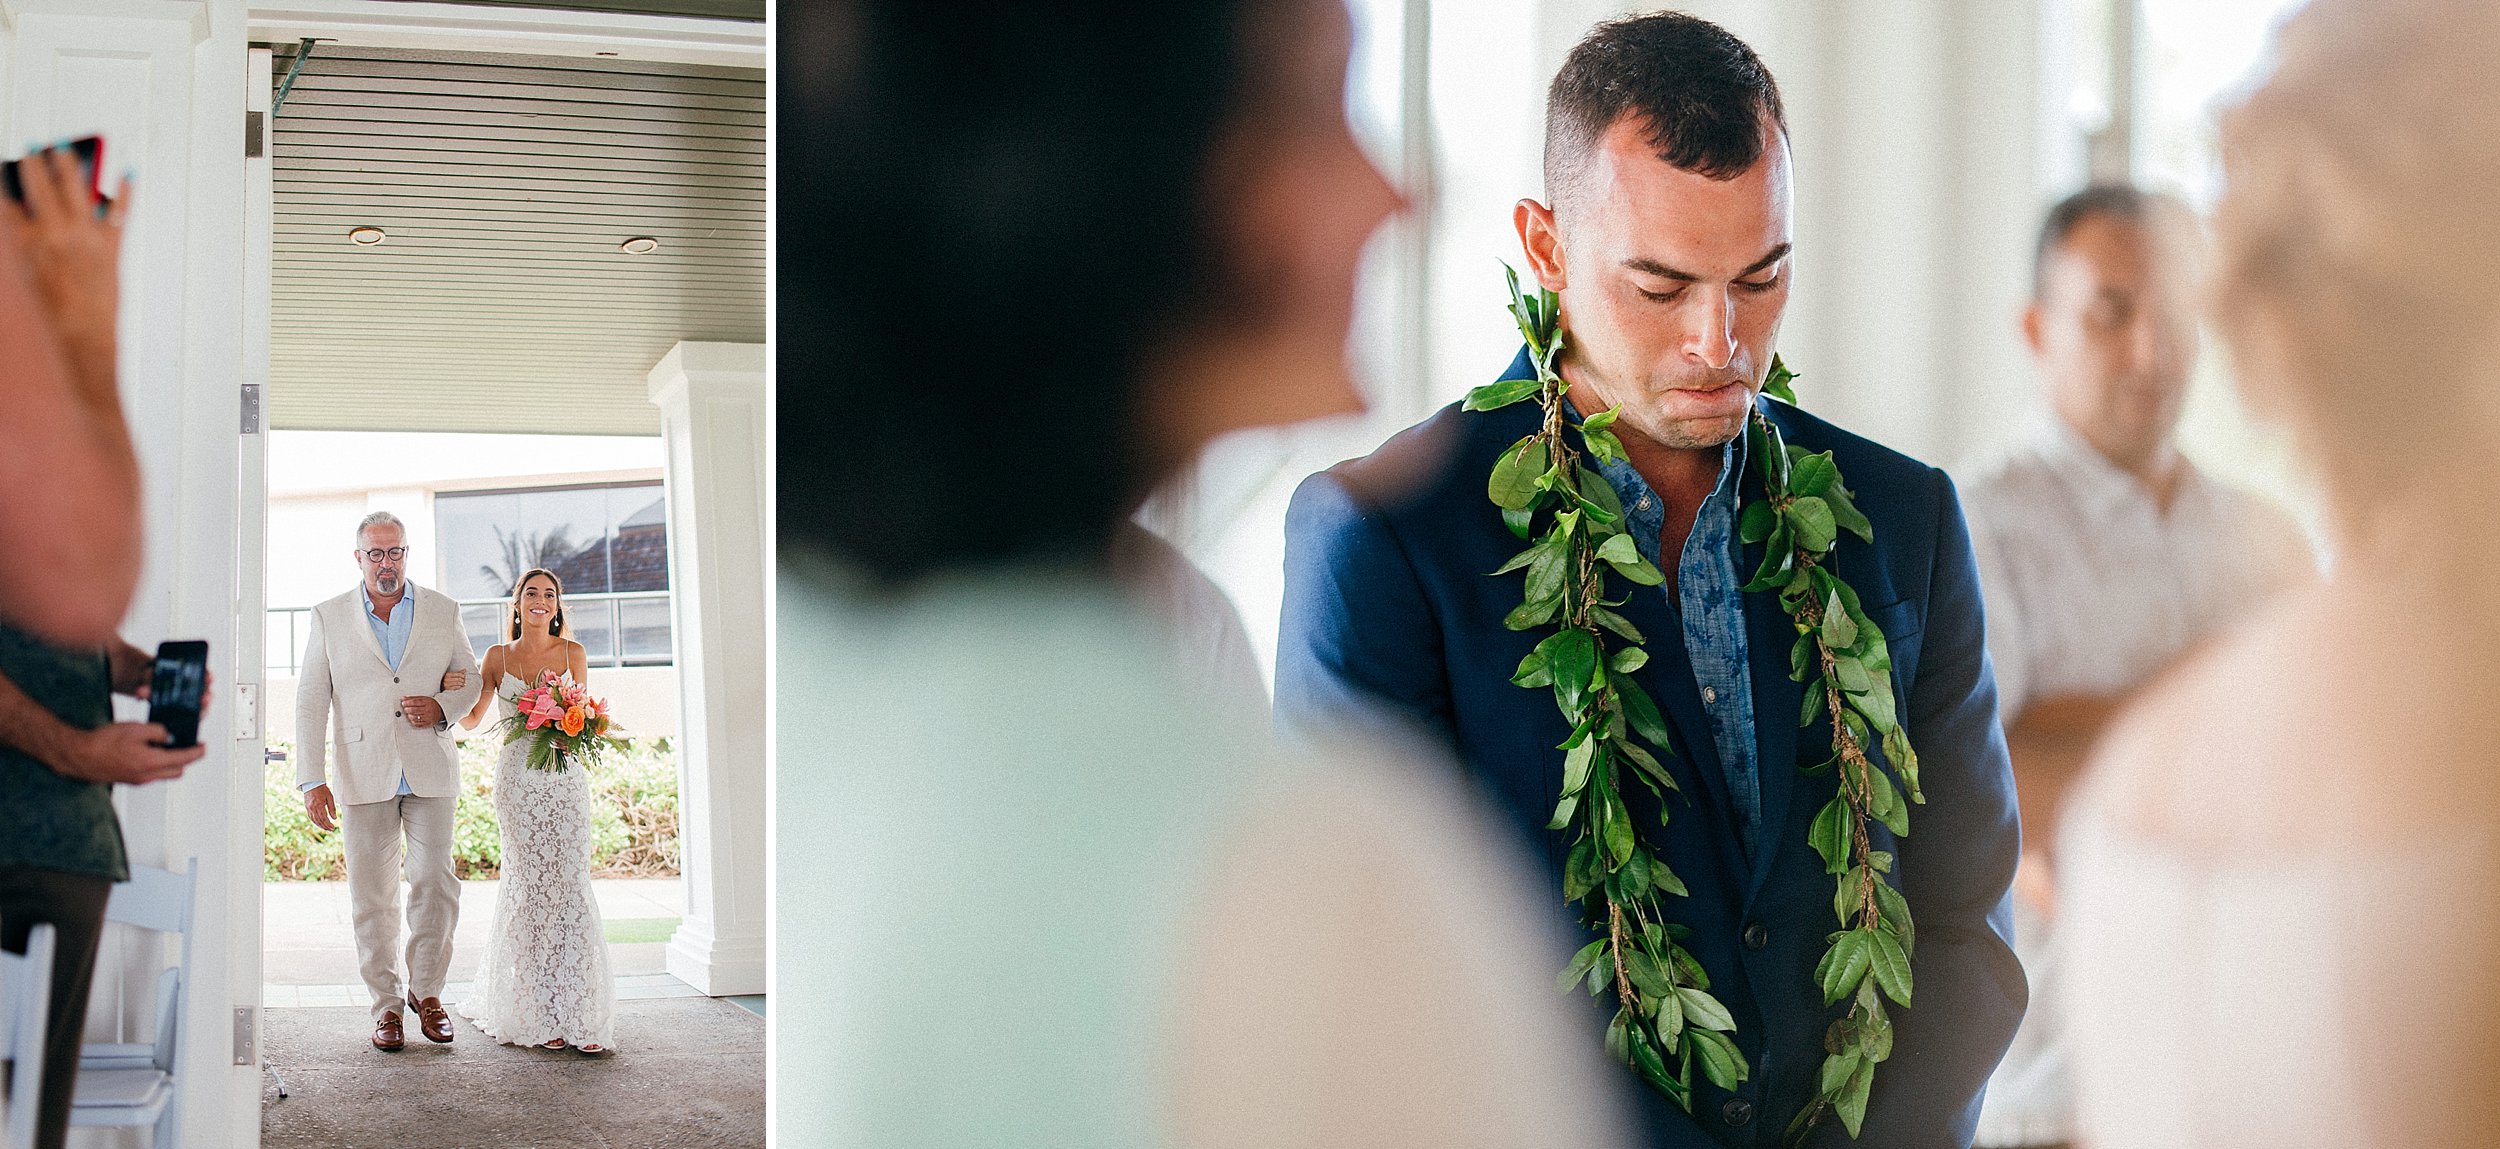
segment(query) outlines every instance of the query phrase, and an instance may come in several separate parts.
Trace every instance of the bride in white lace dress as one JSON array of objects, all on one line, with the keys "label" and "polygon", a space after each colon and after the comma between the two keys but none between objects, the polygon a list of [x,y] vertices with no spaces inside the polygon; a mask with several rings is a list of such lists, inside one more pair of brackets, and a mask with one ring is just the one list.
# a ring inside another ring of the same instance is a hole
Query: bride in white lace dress
[{"label": "bride in white lace dress", "polygon": [[[552,771],[527,766],[527,742],[502,747],[496,765],[494,799],[502,843],[501,881],[489,944],[472,992],[458,1010],[498,1042],[599,1055],[612,1050],[614,993],[603,929],[590,878],[591,805],[588,781],[578,765]],[[489,649],[480,667],[490,686],[461,724],[476,730],[492,708],[498,718],[511,713],[514,699],[549,671],[586,682],[586,650],[564,634],[560,579],[545,569],[532,569],[515,589],[508,642]]]}]

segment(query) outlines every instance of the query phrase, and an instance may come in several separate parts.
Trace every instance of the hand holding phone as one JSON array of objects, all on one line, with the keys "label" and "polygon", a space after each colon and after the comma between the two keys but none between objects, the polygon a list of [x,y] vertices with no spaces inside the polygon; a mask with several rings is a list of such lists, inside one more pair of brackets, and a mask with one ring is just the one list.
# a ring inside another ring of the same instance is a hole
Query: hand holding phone
[{"label": "hand holding phone", "polygon": [[[63,146],[39,151],[23,160],[12,160],[0,164],[0,188],[10,200],[22,204],[28,203],[26,184],[29,175],[21,169],[27,164],[53,162],[39,157],[52,157],[64,151],[74,161],[90,206],[100,206],[107,202],[100,178],[104,144],[101,136],[90,136],[68,142]],[[61,182],[55,173],[43,173],[43,179],[50,188],[58,188]]]},{"label": "hand holding phone", "polygon": [[161,643],[152,669],[149,690],[149,722],[167,730],[166,749],[181,749],[196,746],[198,726],[206,695],[208,644],[204,641],[170,641]]}]

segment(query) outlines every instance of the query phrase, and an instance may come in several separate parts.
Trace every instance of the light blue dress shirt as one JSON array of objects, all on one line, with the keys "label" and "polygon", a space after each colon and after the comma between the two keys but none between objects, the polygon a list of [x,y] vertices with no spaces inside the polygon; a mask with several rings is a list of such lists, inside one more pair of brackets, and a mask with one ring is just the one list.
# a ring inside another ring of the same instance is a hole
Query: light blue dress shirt
[{"label": "light blue dress shirt", "polygon": [[[363,603],[365,620],[372,629],[380,645],[387,664],[394,672],[398,670],[413,632],[414,600],[414,586],[403,583],[402,596],[393,607],[389,621],[385,621],[375,615],[375,604],[369,588],[360,583],[360,594]],[[396,794],[402,796],[414,793],[403,772]]]},{"label": "light blue dress shirt", "polygon": [[[1740,434],[1724,447],[1718,483],[1698,510],[1696,520],[1673,569],[1681,626],[1694,678],[1700,689],[1729,791],[1737,805],[1741,843],[1751,857],[1762,813],[1748,647],[1735,542],[1739,486],[1747,455],[1746,436]],[[1665,503],[1628,461],[1596,465],[1617,494],[1626,512],[1626,525],[1642,555],[1665,571],[1661,555]],[[1635,588],[1635,593],[1668,594],[1664,584],[1653,590]]]}]

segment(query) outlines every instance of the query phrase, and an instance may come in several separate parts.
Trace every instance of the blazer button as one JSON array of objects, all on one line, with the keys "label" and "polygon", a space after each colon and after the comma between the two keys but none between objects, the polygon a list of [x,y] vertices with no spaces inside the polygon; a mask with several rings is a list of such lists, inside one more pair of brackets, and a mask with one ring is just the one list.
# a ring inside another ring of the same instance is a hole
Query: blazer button
[{"label": "blazer button", "polygon": [[401,711],[394,710],[394,717],[404,717]]},{"label": "blazer button", "polygon": [[399,677],[395,676],[393,680],[396,685],[401,681]]},{"label": "blazer button", "polygon": [[1727,1124],[1733,1127],[1741,1127],[1749,1123],[1753,1115],[1753,1104],[1742,1098],[1733,1098],[1723,1104],[1722,1115]]},{"label": "blazer button", "polygon": [[1768,929],[1759,922],[1746,924],[1741,935],[1742,943],[1749,951],[1761,951],[1768,945]]}]

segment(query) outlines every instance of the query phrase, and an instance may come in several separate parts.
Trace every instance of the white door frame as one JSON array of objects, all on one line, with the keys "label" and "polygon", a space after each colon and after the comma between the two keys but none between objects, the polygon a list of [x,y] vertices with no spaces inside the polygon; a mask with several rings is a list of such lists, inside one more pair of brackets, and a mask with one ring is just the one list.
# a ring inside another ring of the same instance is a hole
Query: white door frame
[{"label": "white door frame", "polygon": [[[764,26],[737,21],[363,0],[293,0],[287,3],[248,5],[248,41],[281,44],[312,38],[357,46],[632,60],[763,69],[768,58]],[[269,376],[273,258],[273,166],[269,153],[275,125],[268,115],[272,61],[268,50],[252,49],[243,110],[262,112],[262,155],[245,160],[243,380],[248,385],[266,385]],[[264,418],[261,434],[245,435],[239,454],[234,644],[236,689],[222,693],[234,707],[245,692],[259,698],[264,670],[266,475]],[[222,869],[259,872],[265,829],[261,818],[262,756],[270,725],[291,723],[291,715],[257,714],[257,724],[236,713],[233,808],[252,812],[231,822],[236,863]],[[236,897],[227,960],[239,996],[257,1003],[262,978],[262,900]],[[234,1077],[229,1105],[253,1118],[224,1124],[232,1145],[258,1145],[259,1078]]]}]

